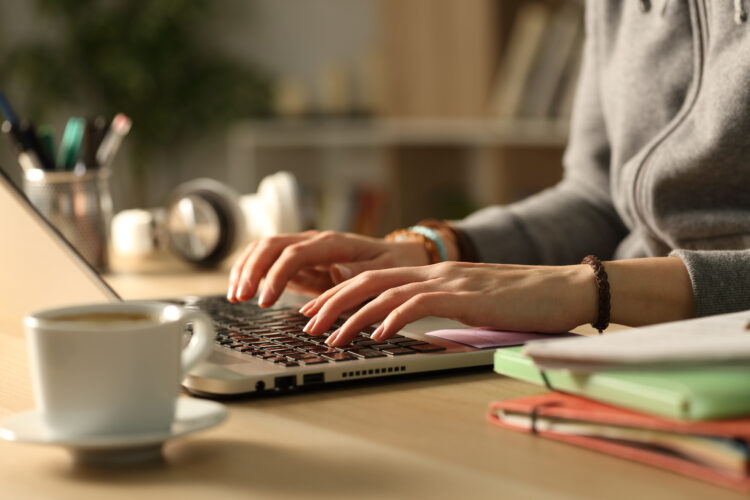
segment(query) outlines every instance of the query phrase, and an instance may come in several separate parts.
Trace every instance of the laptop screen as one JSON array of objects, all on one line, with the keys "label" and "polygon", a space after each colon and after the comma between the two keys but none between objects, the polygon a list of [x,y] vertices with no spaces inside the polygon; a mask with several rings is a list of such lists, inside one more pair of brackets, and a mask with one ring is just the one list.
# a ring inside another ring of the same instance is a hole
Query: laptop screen
[{"label": "laptop screen", "polygon": [[4,170],[0,168],[0,275],[0,307],[3,322],[7,321],[20,322],[25,315],[32,311],[48,308],[81,303],[116,301],[119,297],[86,262],[61,234],[52,227],[39,212],[35,210],[23,193],[14,185]]}]

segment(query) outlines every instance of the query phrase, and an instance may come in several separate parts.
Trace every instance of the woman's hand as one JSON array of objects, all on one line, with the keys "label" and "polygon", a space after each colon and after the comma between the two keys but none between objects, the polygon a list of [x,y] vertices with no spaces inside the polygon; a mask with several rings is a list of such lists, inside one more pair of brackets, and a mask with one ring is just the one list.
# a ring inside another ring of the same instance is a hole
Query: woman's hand
[{"label": "woman's hand", "polygon": [[301,308],[300,312],[312,318],[304,330],[313,335],[324,333],[343,312],[354,309],[369,299],[373,299],[350,317],[326,342],[333,346],[347,345],[364,327],[383,320],[382,324],[372,335],[373,339],[381,341],[390,337],[410,322],[429,315],[450,318],[469,325],[517,331],[564,332],[596,318],[597,291],[589,265],[559,266],[555,267],[445,262],[433,265],[362,272],[357,276],[330,289]]},{"label": "woman's hand", "polygon": [[296,291],[303,293],[317,294],[366,270],[389,268],[403,266],[419,266],[429,263],[427,252],[419,241],[388,242],[378,239],[344,233],[310,231],[298,234],[289,234],[270,237],[251,243],[234,265],[230,275],[227,299],[232,302],[248,300],[255,296],[262,278],[266,279],[259,301],[260,306],[271,306],[288,285]]}]

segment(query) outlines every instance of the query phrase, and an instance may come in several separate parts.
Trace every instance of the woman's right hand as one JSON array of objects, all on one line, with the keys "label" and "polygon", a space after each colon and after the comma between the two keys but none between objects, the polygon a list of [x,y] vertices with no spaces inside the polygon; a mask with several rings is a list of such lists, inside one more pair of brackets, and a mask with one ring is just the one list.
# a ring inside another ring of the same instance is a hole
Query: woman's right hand
[{"label": "woman's right hand", "polygon": [[346,233],[309,231],[303,233],[272,236],[249,244],[241,256],[234,265],[230,274],[227,298],[231,302],[245,301],[253,298],[258,290],[261,279],[266,278],[258,304],[265,307],[274,304],[287,286],[298,292],[309,294],[318,294],[364,271],[397,267],[426,265],[430,261],[423,244],[416,239],[396,242]]}]

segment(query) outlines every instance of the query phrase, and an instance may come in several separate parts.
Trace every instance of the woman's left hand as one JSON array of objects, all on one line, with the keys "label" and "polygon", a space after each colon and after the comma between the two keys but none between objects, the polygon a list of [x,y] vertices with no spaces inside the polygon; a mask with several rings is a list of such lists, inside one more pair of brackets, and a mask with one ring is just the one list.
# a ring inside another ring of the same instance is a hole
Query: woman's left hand
[{"label": "woman's left hand", "polygon": [[328,330],[336,319],[346,311],[354,309],[369,299],[373,299],[358,310],[326,342],[332,346],[346,345],[365,327],[383,319],[382,325],[371,336],[379,341],[389,338],[409,323],[426,316],[436,316],[453,319],[468,325],[515,331],[565,332],[581,324],[593,321],[596,316],[597,293],[590,267],[586,265],[558,266],[527,266],[454,262],[445,262],[436,265],[367,271],[328,290],[301,308],[300,312],[312,318],[304,330],[313,335],[318,335]]}]

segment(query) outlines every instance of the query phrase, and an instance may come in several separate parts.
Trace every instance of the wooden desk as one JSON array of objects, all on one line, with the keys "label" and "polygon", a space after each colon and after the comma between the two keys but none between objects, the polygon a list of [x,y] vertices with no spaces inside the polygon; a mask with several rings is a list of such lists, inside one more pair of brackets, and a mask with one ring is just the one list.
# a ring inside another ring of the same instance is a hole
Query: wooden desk
[{"label": "wooden desk", "polygon": [[[489,368],[479,371],[415,378],[279,397],[229,402],[230,419],[219,427],[167,443],[164,464],[119,469],[101,470],[74,467],[66,452],[58,448],[0,442],[0,498],[74,498],[78,499],[147,498],[343,498],[512,498],[619,498],[702,499],[747,498],[740,494],[649,467],[558,443],[497,428],[485,422],[486,405],[492,400],[541,392],[539,387],[494,375]],[[24,342],[18,325],[11,325],[0,315],[0,417],[33,407]],[[224,292],[225,273],[171,275],[165,273],[146,276],[113,276],[111,283],[125,298],[162,297],[176,294]]]}]

